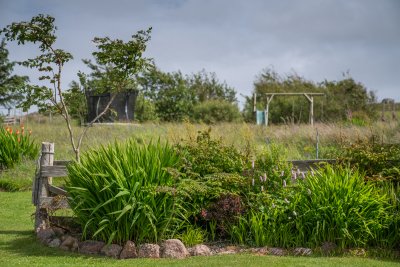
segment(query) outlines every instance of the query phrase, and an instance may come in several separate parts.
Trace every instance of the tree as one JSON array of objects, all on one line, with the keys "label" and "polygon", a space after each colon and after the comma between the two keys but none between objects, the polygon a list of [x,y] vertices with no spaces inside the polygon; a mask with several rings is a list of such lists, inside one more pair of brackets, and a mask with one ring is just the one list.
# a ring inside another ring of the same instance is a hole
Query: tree
[{"label": "tree", "polygon": [[195,97],[193,93],[189,88],[186,81],[180,72],[165,73],[153,67],[150,71],[146,72],[140,80],[140,86],[145,96],[153,101],[159,118],[164,121],[181,121],[185,119],[189,119],[192,113],[193,106],[195,102]]},{"label": "tree", "polygon": [[67,106],[61,84],[64,65],[73,58],[71,54],[63,50],[55,48],[55,43],[57,39],[55,32],[54,18],[50,16],[41,14],[34,17],[29,21],[15,22],[2,29],[0,32],[4,34],[7,40],[12,41],[16,41],[20,44],[30,43],[38,43],[41,54],[34,58],[22,62],[22,65],[36,69],[41,73],[40,80],[48,80],[53,87],[31,85],[27,86],[25,91],[26,97],[22,105],[26,110],[32,105],[36,105],[43,110],[53,110],[58,112],[65,120],[69,133],[70,141],[77,160],[79,161],[80,157],[80,150],[83,139],[87,131],[91,125],[107,112],[116,94],[127,87],[128,80],[148,66],[150,61],[142,55],[150,38],[151,28],[145,31],[139,31],[127,42],[117,39],[113,40],[108,37],[101,38],[95,37],[93,41],[97,47],[97,51],[92,53],[98,67],[99,71],[102,75],[97,85],[106,87],[113,95],[103,111],[95,118],[87,124],[76,139],[72,130],[71,119],[68,106]]},{"label": "tree", "polygon": [[27,76],[12,75],[13,70],[16,62],[10,62],[8,58],[9,53],[6,47],[6,43],[3,38],[0,45],[0,106],[4,106],[9,108],[16,105],[23,99],[23,95],[21,92],[23,88],[29,80]]},{"label": "tree", "polygon": [[69,86],[69,88],[65,93],[64,91],[63,96],[65,99],[65,104],[67,105],[70,116],[75,119],[79,119],[82,125],[87,115],[88,110],[87,107],[87,102],[85,92],[85,88],[79,83],[75,81],[72,81]]},{"label": "tree", "polygon": [[[144,97],[147,101],[155,106],[158,117],[164,121],[181,121],[186,119],[193,120],[211,121],[209,117],[211,110],[215,111],[215,105],[218,101],[228,108],[229,113],[232,111],[234,113],[236,102],[236,93],[234,89],[228,86],[225,82],[221,83],[217,78],[215,73],[208,73],[204,70],[194,74],[183,76],[180,71],[177,72],[165,73],[155,67],[144,74],[139,80],[139,84]],[[194,111],[197,105],[202,106],[197,108],[196,115]],[[203,114],[208,118],[199,118]],[[204,114],[204,108],[208,110]],[[221,116],[227,118],[230,116]],[[202,103],[207,103],[207,104],[201,105]],[[220,117],[217,121],[221,121]]]},{"label": "tree", "polygon": [[[271,69],[266,69],[259,75],[254,83],[254,92],[257,96],[257,109],[264,109],[267,101],[266,97],[266,93],[280,92],[293,92],[302,93],[309,92],[324,93],[325,97],[314,98],[314,116],[317,120],[334,122],[349,119],[349,115],[353,114],[365,118],[374,118],[376,115],[371,104],[375,102],[376,98],[373,92],[368,90],[364,85],[356,81],[347,74],[342,80],[336,81],[324,81],[320,83],[309,81],[301,77],[294,73],[285,76],[281,76]],[[274,123],[287,122],[308,122],[309,104],[305,97],[293,96],[275,96],[269,107],[269,120]],[[244,110],[244,116],[246,121],[254,121],[253,103],[254,97],[247,97]]]},{"label": "tree", "polygon": [[224,100],[220,100],[216,99],[217,100],[210,100],[202,102],[194,106],[193,114],[193,118],[197,121],[202,122],[209,124],[214,124],[220,122],[239,122],[242,118],[238,106],[234,103],[229,102]]},{"label": "tree", "polygon": [[365,86],[361,83],[348,76],[339,81],[323,81],[320,85],[327,96],[327,101],[325,109],[325,116],[331,120],[335,119],[340,120],[350,119],[355,115],[362,117],[362,119],[367,118],[373,119],[377,118],[377,114],[372,104],[376,102],[376,96],[372,91],[368,91]]},{"label": "tree", "polygon": [[195,94],[197,102],[203,102],[213,100],[221,100],[232,103],[236,102],[236,94],[235,90],[227,85],[226,82],[220,82],[214,72],[208,74],[203,68],[203,70],[190,76],[186,76],[186,80],[191,91]]}]

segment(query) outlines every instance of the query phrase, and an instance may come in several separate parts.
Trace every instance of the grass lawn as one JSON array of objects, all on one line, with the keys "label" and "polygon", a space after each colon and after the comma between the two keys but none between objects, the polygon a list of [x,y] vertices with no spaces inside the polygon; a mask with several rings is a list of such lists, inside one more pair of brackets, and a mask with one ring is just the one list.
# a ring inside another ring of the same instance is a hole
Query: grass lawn
[{"label": "grass lawn", "polygon": [[36,241],[33,231],[33,222],[30,215],[34,212],[34,208],[31,202],[31,192],[16,192],[12,193],[0,192],[0,266],[115,266],[216,266],[220,267],[225,266],[244,266],[248,267],[253,266],[399,266],[400,262],[353,257],[281,257],[248,255],[248,254],[205,257],[194,257],[183,260],[153,259],[140,259],[120,260],[98,257],[85,256],[74,253],[64,252],[60,250],[44,247]]}]

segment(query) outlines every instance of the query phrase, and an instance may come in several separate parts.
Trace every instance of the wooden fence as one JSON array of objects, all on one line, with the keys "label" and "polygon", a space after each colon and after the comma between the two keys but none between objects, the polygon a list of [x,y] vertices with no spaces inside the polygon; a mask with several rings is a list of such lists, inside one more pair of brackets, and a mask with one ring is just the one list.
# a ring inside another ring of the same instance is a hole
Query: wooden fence
[{"label": "wooden fence", "polygon": [[[69,208],[68,199],[68,193],[62,188],[53,185],[53,178],[68,176],[66,167],[71,161],[54,160],[54,143],[42,142],[41,154],[38,166],[33,183],[32,198],[32,203],[36,206],[35,219],[35,230],[42,225],[47,225],[49,217],[49,210],[65,209]],[[335,164],[336,160],[328,159],[320,159],[318,160],[298,160],[290,161],[295,169],[299,169],[301,171],[306,171],[317,166],[323,162],[331,164]]]},{"label": "wooden fence", "polygon": [[6,116],[5,118],[4,116],[3,123],[5,125],[17,125],[15,124],[19,123],[19,119],[17,117],[13,116]]}]

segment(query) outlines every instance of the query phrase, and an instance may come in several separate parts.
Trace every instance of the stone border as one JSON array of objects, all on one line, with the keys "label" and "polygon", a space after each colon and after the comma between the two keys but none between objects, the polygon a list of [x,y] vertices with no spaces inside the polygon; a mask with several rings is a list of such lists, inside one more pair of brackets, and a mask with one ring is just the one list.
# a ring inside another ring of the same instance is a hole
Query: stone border
[{"label": "stone border", "polygon": [[[297,248],[290,250],[279,248],[270,247],[252,248],[247,248],[238,246],[220,245],[213,245],[209,246],[201,244],[186,248],[184,244],[178,239],[168,239],[159,244],[153,244],[147,243],[137,246],[133,241],[128,241],[122,246],[115,244],[108,245],[104,242],[91,240],[80,241],[80,235],[71,235],[64,229],[57,227],[51,227],[49,228],[38,228],[36,232],[38,240],[44,245],[54,248],[58,248],[65,251],[77,252],[82,254],[91,255],[100,255],[117,259],[142,258],[164,258],[183,259],[192,256],[203,256],[222,255],[242,253],[249,253],[257,255],[266,255],[283,256],[287,255],[306,256],[313,254],[313,251],[309,248]],[[333,250],[337,247],[333,244],[327,244],[326,247],[329,250]]]}]

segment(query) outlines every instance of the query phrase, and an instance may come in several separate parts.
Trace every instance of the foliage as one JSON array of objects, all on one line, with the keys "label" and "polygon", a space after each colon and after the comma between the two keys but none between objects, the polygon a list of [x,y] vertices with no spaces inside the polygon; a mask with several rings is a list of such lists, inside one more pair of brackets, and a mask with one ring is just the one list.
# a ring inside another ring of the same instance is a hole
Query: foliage
[{"label": "foliage", "polygon": [[183,76],[180,72],[170,73],[165,73],[155,68],[153,68],[143,74],[143,77],[139,79],[139,83],[145,96],[154,102],[157,114],[160,119],[164,121],[182,121],[185,119],[189,118],[192,111],[194,100],[194,96],[187,86],[186,82]]},{"label": "foliage", "polygon": [[[41,14],[34,17],[29,21],[15,22],[2,29],[0,32],[3,33],[8,41],[16,41],[20,44],[30,43],[39,43],[39,49],[42,54],[32,59],[28,59],[20,63],[24,66],[37,69],[41,75],[39,80],[48,80],[55,88],[60,86],[62,69],[65,64],[73,58],[71,54],[63,50],[54,48],[54,45],[57,39],[55,32],[56,28],[54,24],[54,18],[50,16]],[[51,108],[55,108],[61,112],[60,108],[57,103],[57,92],[53,92],[52,88],[44,86],[29,85],[22,91],[25,95],[25,98],[21,105],[26,111],[32,104],[38,106],[39,110],[47,110]],[[62,91],[58,91],[59,96]]]},{"label": "foliage", "polygon": [[358,172],[342,167],[335,168],[328,166],[316,171],[314,176],[310,175],[303,180],[299,180],[298,190],[294,191],[288,188],[278,194],[266,194],[257,201],[259,208],[254,208],[244,215],[240,217],[238,223],[231,226],[229,233],[235,242],[260,246],[280,246],[284,247],[303,246],[317,247],[324,242],[334,242],[341,248],[359,246],[364,246],[376,240],[382,231],[389,227],[392,216],[387,196],[382,194],[370,183],[365,184],[362,175]]},{"label": "foliage", "polygon": [[12,168],[24,158],[34,159],[38,154],[38,147],[30,137],[31,131],[27,134],[24,129],[24,126],[21,126],[21,128],[14,131],[9,127],[6,128],[0,127],[0,169],[8,168]]},{"label": "foliage", "polygon": [[341,156],[341,161],[349,162],[361,170],[364,171],[368,179],[387,179],[400,181],[400,144],[384,144],[375,140],[378,139],[374,136],[369,140],[359,140],[354,143],[343,147],[343,153]]},{"label": "foliage", "polygon": [[13,192],[19,191],[20,189],[19,185],[16,183],[12,181],[8,180],[0,180],[0,191]]},{"label": "foliage", "polygon": [[210,100],[208,101],[202,102],[194,106],[193,113],[193,117],[195,121],[203,122],[209,124],[214,124],[220,122],[236,122],[240,121],[242,117],[239,110],[237,105],[231,103],[223,100]]},{"label": "foliage", "polygon": [[227,85],[226,82],[220,82],[217,77],[215,72],[207,73],[205,69],[204,69],[191,75],[187,75],[186,78],[187,83],[191,91],[195,94],[197,102],[200,103],[215,100],[225,101],[229,103],[236,103],[236,94],[235,90]]},{"label": "foliage", "polygon": [[[208,73],[204,70],[192,75],[188,75],[184,76],[180,71],[168,73],[162,71],[154,67],[142,75],[138,80],[139,85],[145,97],[152,103],[154,103],[158,117],[164,121],[174,121],[195,120],[210,123],[221,121],[233,121],[240,117],[236,105],[235,90],[223,83],[219,82],[215,73]],[[214,115],[218,115],[216,121],[212,121]],[[223,104],[223,108],[218,107],[217,104]]]},{"label": "foliage", "polygon": [[72,198],[71,205],[77,217],[84,228],[84,234],[88,237],[96,238],[110,242],[122,243],[128,240],[133,240],[138,243],[147,242],[156,242],[171,235],[179,225],[179,217],[182,210],[178,199],[175,195],[175,184],[177,178],[172,168],[178,167],[180,159],[171,147],[160,143],[140,145],[135,140],[130,140],[126,143],[115,143],[99,150],[91,150],[84,154],[80,164],[76,163],[68,166],[69,178],[68,191]]},{"label": "foliage", "polygon": [[264,187],[262,191],[271,192],[275,192],[281,190],[284,185],[289,187],[294,176],[298,176],[292,170],[292,165],[287,162],[286,153],[287,153],[285,148],[273,143],[269,143],[264,149],[259,152],[255,161],[255,168],[252,169],[251,174],[253,179],[252,182],[254,190],[258,191],[261,186]]},{"label": "foliage", "polygon": [[176,147],[179,152],[184,159],[184,172],[202,176],[215,173],[240,173],[243,171],[245,164],[245,156],[233,146],[229,146],[223,145],[222,140],[213,140],[210,135],[211,128],[207,131],[199,132],[199,133],[195,142],[183,144],[178,144]]},{"label": "foliage", "polygon": [[[21,64],[27,67],[36,69],[41,75],[38,80],[47,80],[54,89],[46,86],[28,85],[22,89],[25,99],[20,105],[25,111],[35,104],[41,111],[54,110],[64,117],[67,126],[71,144],[77,160],[79,161],[82,141],[89,127],[109,110],[110,105],[117,94],[114,94],[102,112],[88,124],[76,140],[71,124],[70,109],[65,101],[64,94],[61,84],[64,65],[74,58],[69,52],[55,48],[57,38],[55,34],[56,28],[53,16],[39,14],[29,21],[15,22],[7,26],[0,31],[8,41],[16,41],[20,44],[31,43],[38,43],[41,54],[35,58],[25,60]],[[89,76],[79,73],[80,82],[92,86],[98,90],[108,90],[113,94],[130,88],[130,80],[149,65],[150,60],[142,56],[150,37],[151,27],[145,31],[139,31],[126,42],[119,39],[112,40],[108,37],[95,37],[93,41],[98,49],[92,54],[96,62],[85,61],[94,72]],[[71,90],[66,96],[71,100]],[[79,95],[79,89],[74,92]],[[83,99],[79,96],[78,101]]]},{"label": "foliage", "polygon": [[8,55],[9,53],[6,47],[5,39],[3,39],[0,44],[0,105],[9,107],[15,104],[17,104],[23,99],[23,95],[20,91],[25,85],[28,80],[27,76],[12,75],[13,69],[16,62],[9,62]]},{"label": "foliage", "polygon": [[391,217],[391,212],[387,196],[378,192],[372,183],[364,183],[363,174],[344,167],[338,167],[334,168],[328,165],[324,168],[316,171],[314,176],[309,176],[304,182],[300,184],[300,190],[298,202],[296,209],[299,215],[299,219],[305,243],[310,243],[314,245],[322,244],[321,242],[328,241],[336,243],[342,248],[352,246],[365,246],[367,243],[376,238],[377,233],[388,227]]},{"label": "foliage", "polygon": [[184,231],[183,233],[179,235],[179,237],[186,246],[193,246],[198,244],[202,244],[205,240],[205,237],[206,233],[203,229],[189,225]]},{"label": "foliage", "polygon": [[151,99],[146,98],[143,94],[139,94],[136,100],[135,110],[134,112],[135,116],[135,120],[140,121],[138,122],[152,121],[156,121],[158,120],[158,116],[157,114],[155,105]]},{"label": "foliage", "polygon": [[78,82],[74,81],[70,83],[70,87],[66,92],[63,93],[63,94],[65,101],[66,106],[68,107],[68,111],[72,118],[77,119],[78,119],[82,122],[84,121],[87,116],[88,111],[87,107],[87,103],[85,94],[84,89]]},{"label": "foliage", "polygon": [[[368,90],[364,85],[350,77],[348,73],[344,75],[343,79],[338,81],[325,81],[318,83],[306,80],[295,73],[284,76],[281,76],[272,69],[265,69],[257,78],[254,84],[254,93],[257,97],[257,108],[264,110],[267,100],[265,93],[282,93],[286,92],[299,93],[311,92],[318,93],[324,93],[324,97],[314,97],[314,116],[316,120],[333,122],[347,120],[351,121],[354,118],[363,119],[364,117],[373,118],[377,118],[375,110],[371,104],[376,102],[376,98],[373,92]],[[309,102],[305,97],[293,96],[274,96],[269,107],[269,120],[274,123],[287,123],[308,122],[309,118]],[[253,109],[254,96],[246,98],[244,113],[246,121],[255,121]]]}]

